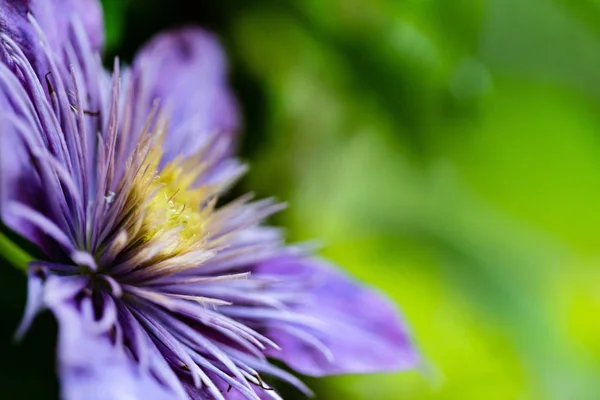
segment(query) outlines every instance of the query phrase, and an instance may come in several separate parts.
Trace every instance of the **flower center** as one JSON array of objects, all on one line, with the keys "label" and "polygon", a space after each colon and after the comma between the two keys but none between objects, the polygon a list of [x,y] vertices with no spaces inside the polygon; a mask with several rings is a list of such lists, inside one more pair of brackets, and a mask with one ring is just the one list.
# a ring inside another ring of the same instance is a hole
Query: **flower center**
[{"label": "flower center", "polygon": [[158,255],[162,258],[169,258],[199,248],[202,244],[202,239],[206,232],[205,226],[209,218],[208,214],[209,208],[200,208],[206,203],[207,191],[205,186],[195,187],[196,182],[205,165],[198,165],[197,160],[192,158],[184,160],[176,158],[160,170],[158,165],[162,155],[162,150],[159,145],[154,145],[151,149],[145,164],[143,173],[139,175],[132,189],[141,200],[143,212],[142,216],[141,239],[143,243],[160,241],[164,246]]},{"label": "flower center", "polygon": [[204,197],[204,188],[192,188],[197,175],[184,169],[178,159],[167,165],[153,180],[150,186],[150,191],[155,193],[147,208],[144,223],[149,229],[147,234],[149,237],[175,229],[179,231],[178,244],[176,248],[172,249],[175,253],[188,248],[201,236],[204,230],[204,220],[199,209]]}]

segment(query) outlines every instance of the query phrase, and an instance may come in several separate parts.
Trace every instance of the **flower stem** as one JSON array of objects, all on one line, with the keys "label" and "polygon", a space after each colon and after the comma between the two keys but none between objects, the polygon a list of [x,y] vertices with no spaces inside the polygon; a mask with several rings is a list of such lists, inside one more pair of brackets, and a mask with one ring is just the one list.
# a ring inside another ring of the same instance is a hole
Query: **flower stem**
[{"label": "flower stem", "polygon": [[9,239],[6,235],[0,232],[0,258],[7,260],[11,264],[21,270],[25,272],[29,263],[33,258],[26,252],[16,244]]}]

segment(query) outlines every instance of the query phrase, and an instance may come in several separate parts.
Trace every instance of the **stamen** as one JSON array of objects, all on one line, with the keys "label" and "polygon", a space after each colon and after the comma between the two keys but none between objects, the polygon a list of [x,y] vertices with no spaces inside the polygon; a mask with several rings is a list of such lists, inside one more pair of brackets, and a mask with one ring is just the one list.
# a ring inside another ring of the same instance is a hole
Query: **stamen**
[{"label": "stamen", "polygon": [[[163,250],[157,257],[157,261],[163,260],[194,252],[206,246],[207,225],[212,215],[212,210],[206,206],[209,189],[205,187],[192,187],[204,169],[188,168],[186,160],[175,159],[167,165],[158,173],[159,165],[162,155],[161,140],[157,141],[151,147],[140,173],[135,179],[132,189],[131,200],[148,198],[143,225],[138,236],[143,244],[152,241],[165,241],[166,236],[171,236],[170,245]],[[175,241],[172,235],[176,234]],[[154,135],[159,136],[157,131]]]},{"label": "stamen", "polygon": [[98,116],[100,115],[100,111],[93,111],[85,110],[84,108],[83,112],[85,115],[92,116]]},{"label": "stamen", "polygon": [[170,203],[175,196],[176,196],[180,189],[177,189],[173,194],[172,196],[167,199],[167,203]]},{"label": "stamen", "polygon": [[48,77],[52,72],[53,71],[50,71],[45,74],[45,79],[47,86],[50,97],[51,96],[54,94],[54,90],[52,85]]},{"label": "stamen", "polygon": [[258,383],[254,382],[253,381],[248,379],[248,382],[257,386],[265,390],[272,391],[274,390],[274,388],[267,386],[266,386],[261,377],[258,373],[256,373],[251,376],[253,376],[257,379]]},{"label": "stamen", "polygon": [[[91,111],[83,109],[83,114],[91,116],[99,116],[101,112],[97,111]],[[78,108],[75,105],[71,104],[70,103],[70,107],[72,111],[76,113],[78,112]]]}]

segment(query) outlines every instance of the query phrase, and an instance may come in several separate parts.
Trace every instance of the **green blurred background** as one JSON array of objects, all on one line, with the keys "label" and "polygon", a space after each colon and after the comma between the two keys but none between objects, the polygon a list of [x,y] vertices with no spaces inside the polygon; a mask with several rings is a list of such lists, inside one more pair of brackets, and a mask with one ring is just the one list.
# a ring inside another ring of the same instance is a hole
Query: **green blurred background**
[{"label": "green blurred background", "polygon": [[254,190],[261,196],[275,195],[291,205],[272,221],[287,228],[290,241],[321,239],[322,254],[346,268],[350,273],[388,293],[401,306],[426,361],[419,371],[388,375],[343,377],[308,381],[321,399],[600,399],[600,39],[600,3],[596,0],[318,0],[240,1],[105,0],[109,55],[122,54],[127,61],[144,41],[164,28],[190,23],[204,26],[219,34],[231,59],[232,81],[243,109],[245,124],[239,152],[253,167],[238,191]]},{"label": "green blurred background", "polygon": [[[245,126],[239,146],[241,155],[253,167],[238,189],[287,200],[291,206],[272,221],[287,228],[290,241],[321,240],[321,253],[347,269],[350,273],[388,293],[401,307],[425,360],[420,370],[398,374],[306,379],[321,399],[515,399],[600,400],[600,164],[600,0],[219,0],[105,0],[108,58],[120,54],[127,62],[146,39],[166,28],[190,23],[203,25],[220,35],[231,60],[231,77],[244,114]],[[44,351],[41,364],[49,364],[50,351]],[[28,339],[19,354],[36,340]],[[288,398],[302,398],[292,390]]]}]

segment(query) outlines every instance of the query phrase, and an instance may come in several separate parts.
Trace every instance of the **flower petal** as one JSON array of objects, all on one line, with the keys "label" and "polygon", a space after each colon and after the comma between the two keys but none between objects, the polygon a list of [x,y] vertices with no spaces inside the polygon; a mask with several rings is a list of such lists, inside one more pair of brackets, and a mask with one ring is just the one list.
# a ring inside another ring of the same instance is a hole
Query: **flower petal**
[{"label": "flower petal", "polygon": [[[80,137],[83,133],[72,134],[74,130],[73,114],[64,85],[71,81],[70,66],[78,70],[80,66],[66,55],[68,49],[83,59],[82,47],[87,47],[86,60],[94,57],[89,54],[100,49],[103,39],[103,27],[101,7],[97,0],[60,0],[56,1],[34,0],[2,1],[0,8],[0,33],[2,37],[0,49],[0,152],[0,205],[3,223],[39,247],[48,256],[64,257],[53,246],[54,241],[40,227],[23,217],[12,212],[7,205],[10,200],[20,203],[52,220],[60,228],[66,231],[75,223],[72,218],[65,219],[65,215],[77,212],[74,202],[70,207],[65,204],[61,186],[76,197],[80,192],[67,172],[71,170],[66,160],[77,158],[72,148],[73,137]],[[51,92],[55,95],[62,107],[62,113],[55,114]],[[94,93],[91,88],[86,94]],[[52,197],[47,196],[48,191],[52,193]]]},{"label": "flower petal", "polygon": [[[168,162],[179,156],[185,157],[211,145],[211,157],[217,150],[230,155],[233,135],[238,126],[238,109],[227,83],[227,68],[225,55],[217,40],[213,35],[198,28],[184,28],[164,33],[152,39],[139,53],[134,63],[133,73],[138,85],[136,102],[145,97],[148,110],[156,99],[160,101],[161,108],[167,111],[169,119],[169,128],[163,144],[165,149],[163,164]],[[225,141],[225,146],[216,143]]]},{"label": "flower petal", "polygon": [[418,355],[411,344],[409,335],[395,308],[390,301],[371,289],[362,286],[334,267],[320,261],[290,257],[283,257],[266,262],[258,266],[255,277],[262,274],[288,281],[295,285],[299,282],[308,282],[305,293],[299,293],[300,302],[292,306],[296,313],[316,318],[324,325],[318,328],[277,322],[270,325],[267,336],[275,341],[283,350],[271,351],[270,355],[285,362],[294,369],[302,373],[313,376],[347,373],[365,373],[401,370],[413,367],[418,363]]},{"label": "flower petal", "polygon": [[4,1],[0,10],[0,32],[6,34],[15,40],[24,50],[31,62],[35,65],[36,53],[38,49],[38,37],[29,19],[28,14],[33,16],[46,36],[50,47],[59,53],[63,45],[68,41],[71,19],[75,14],[79,17],[93,48],[99,52],[104,42],[104,31],[102,9],[98,0],[61,0],[57,1],[39,0],[15,0],[13,1]]},{"label": "flower petal", "polygon": [[67,297],[64,293],[72,293],[72,282],[65,282],[62,277],[50,276],[46,283],[46,292],[47,306],[52,310],[59,324],[58,353],[58,363],[61,380],[61,398],[68,400],[140,399],[163,400],[172,399],[176,397],[149,374],[142,371],[132,358],[126,355],[121,347],[113,345],[108,334],[101,334],[94,329],[95,323],[76,305],[75,296]]},{"label": "flower petal", "polygon": [[42,268],[31,266],[30,265],[28,273],[27,302],[23,317],[15,335],[16,340],[20,340],[29,328],[34,318],[43,307],[43,279],[46,271]]},{"label": "flower petal", "polygon": [[[249,400],[248,396],[242,393],[214,374],[208,372],[207,377],[216,384],[217,393],[211,393],[206,386],[205,386],[200,389],[196,388],[189,380],[184,378],[183,383],[190,400],[211,400],[215,399],[236,400]],[[276,400],[282,398],[273,389],[266,390],[254,385],[251,388],[252,392],[261,400]]]},{"label": "flower petal", "polygon": [[27,220],[19,216],[13,214],[8,206],[11,201],[16,201],[22,204],[26,204],[32,208],[41,209],[42,205],[41,187],[30,162],[30,156],[21,138],[6,117],[12,110],[7,98],[0,93],[0,140],[0,213],[3,223],[35,244],[48,254],[53,247],[53,243],[44,232]]}]

